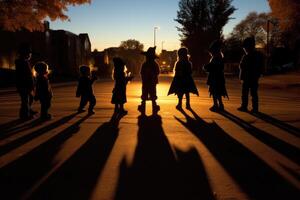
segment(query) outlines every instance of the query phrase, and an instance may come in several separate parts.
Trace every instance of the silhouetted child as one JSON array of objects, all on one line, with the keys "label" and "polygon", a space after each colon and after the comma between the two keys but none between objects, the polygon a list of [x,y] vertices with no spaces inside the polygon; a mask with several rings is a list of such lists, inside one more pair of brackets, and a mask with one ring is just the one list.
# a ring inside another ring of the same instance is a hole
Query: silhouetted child
[{"label": "silhouetted child", "polygon": [[151,100],[152,102],[152,108],[153,114],[157,114],[157,113],[160,109],[156,102],[157,97],[156,92],[156,85],[158,84],[159,66],[156,62],[157,61],[154,60],[158,58],[155,52],[156,48],[157,47],[150,47],[147,51],[142,53],[142,54],[146,56],[146,60],[143,64],[141,68],[142,88],[142,94],[141,98],[142,100],[141,105],[138,106],[138,110],[143,114],[145,114],[145,105],[147,100]]},{"label": "silhouetted child", "polygon": [[34,99],[37,101],[40,101],[41,107],[41,111],[40,118],[46,120],[51,119],[51,115],[47,113],[51,105],[51,101],[52,97],[53,96],[51,87],[49,82],[48,75],[49,74],[48,65],[44,62],[39,62],[35,64],[34,69],[36,73],[36,90]]},{"label": "silhouetted child", "polygon": [[245,54],[242,59],[240,65],[240,79],[242,82],[242,100],[241,107],[238,108],[238,110],[244,112],[248,111],[248,100],[249,90],[252,97],[252,112],[258,112],[259,106],[258,93],[259,79],[263,72],[264,68],[264,57],[262,53],[258,52],[255,48],[255,38],[253,37],[248,37],[250,38],[246,38],[243,42],[243,48],[245,52]]},{"label": "silhouetted child", "polygon": [[114,58],[113,61],[114,63],[113,78],[115,82],[111,103],[114,104],[115,104],[115,113],[119,112],[121,114],[127,114],[128,112],[124,109],[124,105],[127,101],[126,96],[126,86],[128,82],[128,81],[132,80],[133,76],[130,75],[127,71],[125,64],[121,58]]},{"label": "silhouetted child", "polygon": [[169,90],[168,95],[175,93],[178,97],[178,105],[175,107],[178,109],[182,109],[182,102],[183,96],[185,93],[186,99],[186,107],[187,109],[191,109],[190,104],[190,97],[189,93],[193,93],[199,96],[196,86],[192,77],[192,64],[189,60],[188,55],[188,49],[186,48],[180,48],[177,53],[178,55],[178,60],[175,65],[174,69],[175,75],[172,82]]},{"label": "silhouetted child", "polygon": [[80,77],[78,83],[76,94],[76,97],[81,97],[80,104],[78,110],[78,112],[83,112],[85,111],[84,108],[89,101],[89,105],[88,112],[90,114],[94,114],[94,107],[96,104],[96,99],[94,95],[93,88],[92,86],[94,82],[97,78],[93,73],[91,77],[91,72],[90,67],[83,65],[82,67],[81,65],[79,69],[80,73]]},{"label": "silhouetted child", "polygon": [[15,60],[16,74],[16,86],[21,100],[21,104],[19,114],[20,119],[31,119],[32,117],[36,112],[31,109],[31,107],[33,100],[34,83],[34,79],[31,66],[30,64],[31,54],[31,50],[30,46],[26,44],[22,44],[19,48],[19,57]]},{"label": "silhouetted child", "polygon": [[222,97],[228,97],[227,91],[225,85],[224,67],[223,54],[221,50],[222,46],[222,42],[219,40],[215,40],[210,46],[209,51],[211,58],[210,62],[203,67],[206,72],[208,72],[208,75],[207,84],[209,87],[210,96],[214,97],[213,98],[213,105],[210,109],[210,110],[215,112],[219,110],[222,111],[224,110],[224,105],[222,101]]}]

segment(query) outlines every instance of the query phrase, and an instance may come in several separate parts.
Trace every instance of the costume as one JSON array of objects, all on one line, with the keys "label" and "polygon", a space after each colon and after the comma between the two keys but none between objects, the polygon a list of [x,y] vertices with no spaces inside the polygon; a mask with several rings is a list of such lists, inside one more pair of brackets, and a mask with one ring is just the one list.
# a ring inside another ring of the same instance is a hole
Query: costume
[{"label": "costume", "polygon": [[206,72],[208,72],[207,84],[209,87],[210,96],[222,97],[228,97],[227,91],[225,85],[224,67],[224,63],[222,58],[220,57],[213,57],[209,63],[203,67]]},{"label": "costume", "polygon": [[96,104],[96,98],[95,98],[92,86],[96,78],[91,78],[87,76],[81,76],[79,79],[76,94],[76,96],[81,98],[80,104],[78,110],[83,110],[83,109],[89,101],[89,106],[88,110],[91,112],[92,112],[94,107]]},{"label": "costume", "polygon": [[173,94],[182,95],[186,93],[192,93],[198,95],[199,95],[196,86],[192,77],[192,63],[187,60],[181,60],[183,61],[178,61],[175,65],[175,75],[172,82],[169,90],[168,95]]},{"label": "costume", "polygon": [[258,94],[259,78],[263,72],[264,64],[264,58],[263,54],[255,50],[253,50],[253,51],[243,56],[243,57],[240,64],[240,80],[242,80],[243,81],[242,86],[242,108],[247,108],[248,104],[248,98],[249,90],[252,97],[252,106],[254,110],[258,110],[258,101],[259,103]]},{"label": "costume", "polygon": [[41,107],[41,118],[48,118],[48,111],[51,106],[51,102],[52,96],[53,96],[52,91],[47,75],[38,75],[36,79],[36,91],[34,99],[37,101],[38,100],[40,101]]}]

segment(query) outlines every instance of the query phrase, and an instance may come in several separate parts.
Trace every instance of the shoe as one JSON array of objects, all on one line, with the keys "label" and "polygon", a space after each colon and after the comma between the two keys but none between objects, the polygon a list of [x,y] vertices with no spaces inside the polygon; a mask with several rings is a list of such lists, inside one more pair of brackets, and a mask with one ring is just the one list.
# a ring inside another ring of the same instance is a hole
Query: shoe
[{"label": "shoe", "polygon": [[219,111],[224,111],[224,106],[225,105],[221,104],[219,106]]},{"label": "shoe", "polygon": [[35,115],[39,112],[32,110],[28,111],[30,112],[30,115]]},{"label": "shoe", "polygon": [[120,110],[119,113],[122,115],[127,115],[128,113],[128,111],[123,109],[124,110]]},{"label": "shoe", "polygon": [[90,115],[92,115],[96,113],[92,110],[89,110],[88,113]]},{"label": "shoe", "polygon": [[160,106],[156,105],[155,106],[154,105],[152,109],[153,111],[152,110],[153,114],[157,114],[160,109]]},{"label": "shoe", "polygon": [[52,115],[50,114],[45,114],[47,115],[42,115],[41,114],[40,119],[44,121],[52,119]]},{"label": "shoe", "polygon": [[35,117],[32,115],[28,115],[30,116],[20,116],[20,119],[26,121],[33,119]]},{"label": "shoe", "polygon": [[213,112],[217,112],[219,110],[217,106],[215,105],[210,108],[208,109]]},{"label": "shoe", "polygon": [[79,108],[77,112],[80,113],[82,113],[86,111],[87,110],[81,109]]},{"label": "shoe", "polygon": [[182,110],[182,107],[179,103],[176,107],[177,110]]},{"label": "shoe", "polygon": [[145,106],[141,105],[138,106],[138,111],[142,112],[140,113],[145,113]]},{"label": "shoe", "polygon": [[254,113],[259,113],[258,109],[253,109],[249,112]]},{"label": "shoe", "polygon": [[186,107],[186,109],[190,110],[191,108],[190,104],[187,104]]},{"label": "shoe", "polygon": [[248,112],[248,109],[245,107],[242,106],[240,107],[236,110],[243,112]]}]

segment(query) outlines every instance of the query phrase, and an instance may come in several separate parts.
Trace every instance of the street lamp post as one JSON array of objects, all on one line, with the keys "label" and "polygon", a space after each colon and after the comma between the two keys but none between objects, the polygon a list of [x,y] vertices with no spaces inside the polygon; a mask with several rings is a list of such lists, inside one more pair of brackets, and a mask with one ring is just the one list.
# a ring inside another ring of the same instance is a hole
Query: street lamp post
[{"label": "street lamp post", "polygon": [[154,27],[154,48],[156,45],[156,33],[159,28],[160,27]]}]

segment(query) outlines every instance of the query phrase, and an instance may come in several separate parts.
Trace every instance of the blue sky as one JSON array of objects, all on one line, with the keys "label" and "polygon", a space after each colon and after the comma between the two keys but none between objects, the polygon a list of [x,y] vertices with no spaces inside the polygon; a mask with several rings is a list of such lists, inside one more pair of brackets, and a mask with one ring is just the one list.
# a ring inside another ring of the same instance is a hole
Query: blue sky
[{"label": "blue sky", "polygon": [[[175,27],[179,25],[174,20],[177,14],[179,0],[92,0],[92,3],[75,7],[70,7],[67,14],[70,18],[70,21],[59,21],[51,22],[51,28],[68,30],[77,34],[82,33],[88,33],[92,44],[92,49],[97,48],[99,51],[109,47],[119,46],[120,42],[129,39],[136,39],[145,45],[146,48],[153,45],[153,30],[155,26],[161,27],[157,32],[157,41],[158,51],[160,51],[162,42],[164,40],[164,49],[172,50],[178,48],[180,44],[178,35],[179,33]],[[269,11],[269,8],[267,0],[234,0],[233,4],[238,10],[231,16],[236,19],[232,19],[224,28],[224,33],[227,34],[231,31],[235,24],[244,18],[250,11],[264,12]]]}]

